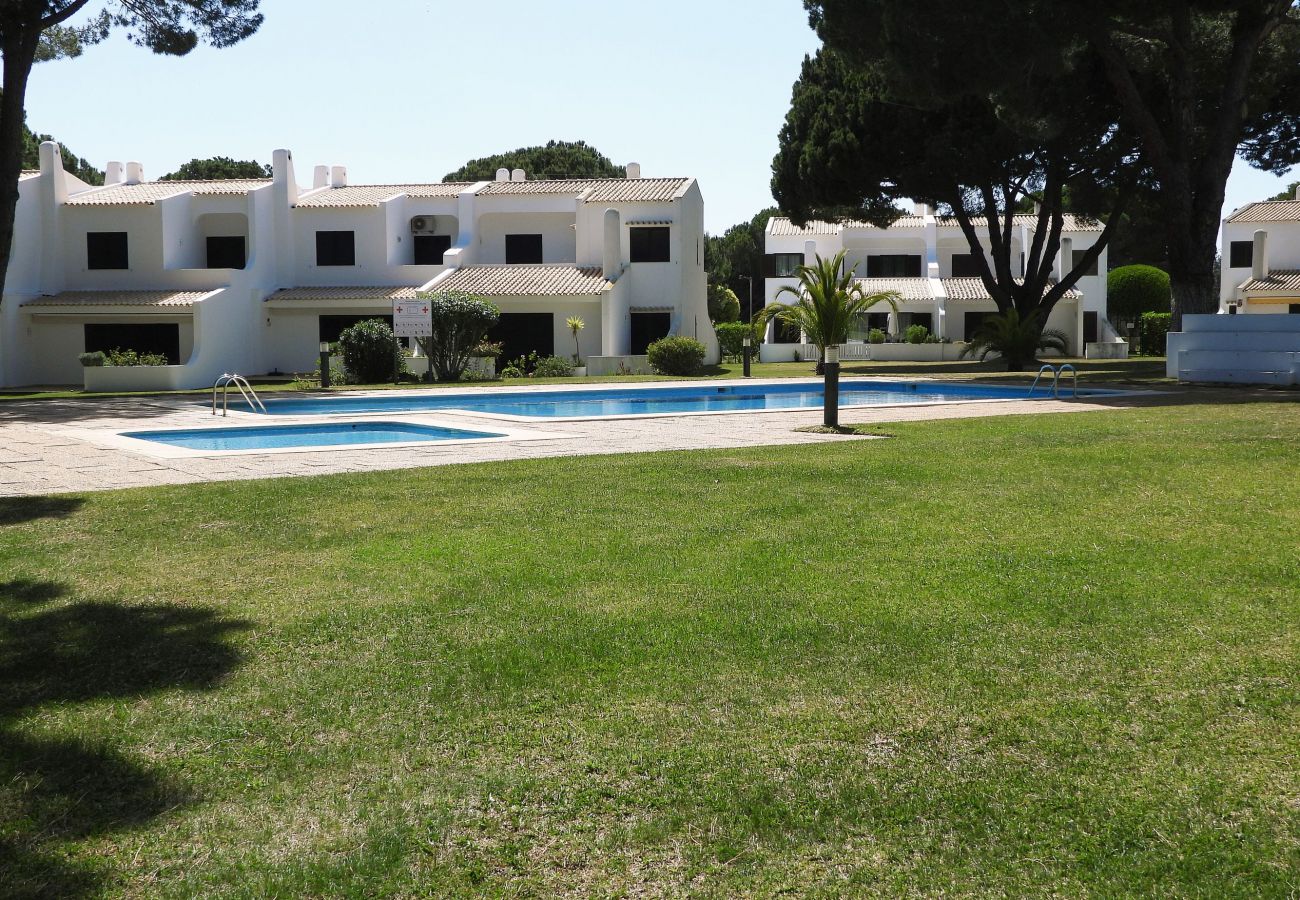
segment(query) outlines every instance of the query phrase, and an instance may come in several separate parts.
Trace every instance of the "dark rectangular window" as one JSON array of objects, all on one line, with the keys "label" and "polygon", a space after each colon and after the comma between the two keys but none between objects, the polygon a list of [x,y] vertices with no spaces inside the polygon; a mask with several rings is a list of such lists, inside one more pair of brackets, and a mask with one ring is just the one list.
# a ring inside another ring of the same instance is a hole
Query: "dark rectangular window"
[{"label": "dark rectangular window", "polygon": [[632,312],[630,316],[631,320],[631,344],[630,351],[632,355],[642,355],[646,353],[649,344],[668,335],[671,322],[671,314],[666,312]]},{"label": "dark rectangular window", "polygon": [[391,315],[370,314],[354,315],[319,315],[318,331],[319,335],[318,340],[333,343],[339,340],[340,334],[345,330],[362,321],[373,320],[379,320],[392,327],[393,319]]},{"label": "dark rectangular window", "polygon": [[206,238],[207,268],[217,268],[244,269],[246,262],[246,245],[244,236],[210,236]]},{"label": "dark rectangular window", "polygon": [[173,365],[179,364],[180,348],[179,323],[147,323],[141,324],[119,323],[84,324],[84,343],[86,352],[120,350],[130,350],[142,354],[161,354]]},{"label": "dark rectangular window", "polygon": [[1085,311],[1083,314],[1083,339],[1084,343],[1094,343],[1098,341],[1099,337],[1099,316],[1097,312],[1093,311]]},{"label": "dark rectangular window", "polygon": [[[1079,266],[1088,251],[1086,250],[1072,250],[1072,269]],[[1098,268],[1099,256],[1098,259],[1094,259],[1091,265],[1081,273],[1084,276],[1094,276],[1098,274]]]},{"label": "dark rectangular window", "polygon": [[1300,315],[1300,304],[1288,304],[1288,313],[1295,315]]},{"label": "dark rectangular window", "polygon": [[543,236],[539,234],[507,234],[505,238],[506,264],[543,264]]},{"label": "dark rectangular window", "polygon": [[986,319],[997,314],[997,313],[982,311],[964,313],[964,336],[965,340],[970,340],[980,328]]},{"label": "dark rectangular window", "polygon": [[774,338],[773,343],[780,344],[797,344],[802,342],[802,333],[799,327],[798,327],[778,317],[774,319]]},{"label": "dark rectangular window", "polygon": [[872,255],[868,257],[868,277],[922,277],[922,256],[915,255],[891,254],[893,255]]},{"label": "dark rectangular window", "polygon": [[1231,241],[1230,246],[1230,268],[1249,268],[1253,266],[1253,241]]},{"label": "dark rectangular window", "polygon": [[497,322],[488,332],[488,341],[502,344],[502,352],[498,360],[498,366],[502,367],[522,357],[527,361],[528,355],[536,353],[539,358],[553,355],[555,351],[555,326],[553,313],[502,313]]},{"label": "dark rectangular window", "polygon": [[951,263],[952,277],[979,277],[981,273],[978,260],[975,254],[967,253],[963,254],[953,254]]},{"label": "dark rectangular window", "polygon": [[634,227],[630,229],[630,259],[631,263],[648,262],[669,262],[671,258],[670,253],[670,227]]},{"label": "dark rectangular window", "polygon": [[414,265],[442,265],[445,252],[451,248],[451,237],[447,235],[415,235],[413,239]]},{"label": "dark rectangular window", "polygon": [[805,263],[803,253],[778,253],[776,254],[767,254],[764,258],[764,277],[797,277],[797,268]]},{"label": "dark rectangular window", "polygon": [[355,233],[351,231],[316,231],[316,265],[321,266],[355,266]]},{"label": "dark rectangular window", "polygon": [[91,270],[128,270],[128,234],[124,232],[88,232],[87,237],[87,268]]}]

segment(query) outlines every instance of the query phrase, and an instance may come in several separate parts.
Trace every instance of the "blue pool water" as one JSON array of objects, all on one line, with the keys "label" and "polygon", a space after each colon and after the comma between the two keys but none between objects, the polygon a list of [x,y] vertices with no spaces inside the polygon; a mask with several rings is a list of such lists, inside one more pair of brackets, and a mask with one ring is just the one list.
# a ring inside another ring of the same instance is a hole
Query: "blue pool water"
[{"label": "blue pool water", "polygon": [[235,427],[203,429],[130,432],[122,436],[188,449],[222,451],[344,446],[370,444],[448,441],[502,436],[493,433],[392,422],[362,422],[358,423],[329,423],[281,426]]},{"label": "blue pool water", "polygon": [[[266,399],[267,410],[274,415],[315,415],[381,412],[424,412],[436,410],[458,410],[531,417],[592,417],[697,412],[713,412],[820,407],[824,401],[820,383],[802,383],[711,386],[703,385],[625,389],[594,388],[540,392],[505,392],[499,393],[399,392],[383,395],[282,399]],[[880,382],[851,380],[841,382],[840,403],[842,407],[877,406],[984,399],[1027,399],[1028,386],[993,386],[928,382]],[[1079,390],[1079,397],[1114,395],[1120,392],[1099,390]],[[1045,399],[1051,394],[1040,385],[1034,398]],[[248,409],[245,404],[232,401],[230,407]]]}]

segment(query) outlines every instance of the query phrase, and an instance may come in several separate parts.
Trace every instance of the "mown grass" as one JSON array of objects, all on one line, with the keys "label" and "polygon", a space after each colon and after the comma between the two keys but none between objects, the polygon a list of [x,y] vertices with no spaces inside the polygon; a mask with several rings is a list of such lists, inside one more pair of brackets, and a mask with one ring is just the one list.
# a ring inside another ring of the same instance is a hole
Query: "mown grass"
[{"label": "mown grass", "polygon": [[0,856],[0,892],[153,896],[609,895],[1123,895],[1288,896],[1300,882],[1300,402],[1276,402],[889,425],[890,439],[749,450],[553,460],[295,480],[214,484],[11,502],[0,508]]}]

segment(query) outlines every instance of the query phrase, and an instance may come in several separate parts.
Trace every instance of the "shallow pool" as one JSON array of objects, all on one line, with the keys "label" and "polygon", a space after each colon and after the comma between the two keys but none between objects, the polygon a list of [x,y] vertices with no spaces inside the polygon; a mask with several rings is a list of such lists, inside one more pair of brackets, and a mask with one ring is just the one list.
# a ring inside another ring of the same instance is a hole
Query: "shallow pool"
[{"label": "shallow pool", "polygon": [[126,432],[122,436],[185,449],[213,451],[258,450],[446,441],[500,437],[500,434],[397,422],[370,421],[355,423],[327,423],[296,425],[210,428],[200,429]]},{"label": "shallow pool", "polygon": [[[358,396],[337,395],[317,398],[265,399],[267,411],[274,415],[316,415],[383,412],[424,412],[436,410],[458,410],[526,417],[592,417],[811,408],[824,404],[821,382],[796,382],[783,384],[701,385],[643,388],[593,388],[516,392],[462,391],[399,392]],[[1030,399],[1027,386],[995,386],[933,382],[897,382],[846,380],[840,384],[840,407],[857,407],[999,399]],[[1080,389],[1079,397],[1097,397],[1121,393],[1115,391]],[[1032,399],[1048,399],[1051,391],[1040,385]],[[246,404],[231,401],[231,408],[249,409]]]}]

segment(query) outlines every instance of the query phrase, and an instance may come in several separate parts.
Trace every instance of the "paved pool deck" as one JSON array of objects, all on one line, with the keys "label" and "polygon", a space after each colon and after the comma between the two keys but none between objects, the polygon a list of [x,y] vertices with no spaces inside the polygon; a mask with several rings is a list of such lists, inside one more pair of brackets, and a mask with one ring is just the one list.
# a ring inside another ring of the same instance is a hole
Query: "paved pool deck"
[{"label": "paved pool deck", "polygon": [[[124,447],[116,433],[134,430],[269,424],[265,417],[231,412],[229,419],[214,418],[199,398],[192,395],[4,402],[0,404],[0,496],[29,496],[150,486],[391,470],[516,459],[804,444],[870,439],[800,432],[797,427],[821,424],[821,409],[567,421],[538,420],[521,423],[476,413],[439,410],[435,413],[384,415],[385,420],[423,421],[473,430],[511,432],[507,439],[483,443],[440,443],[372,449],[333,448],[325,450],[166,458]],[[1133,395],[1092,400],[987,401],[952,404],[842,409],[841,424],[879,423],[991,416],[1112,411],[1161,402],[1162,395]],[[274,425],[305,420],[276,416]],[[733,382],[709,381],[710,387]]]}]

